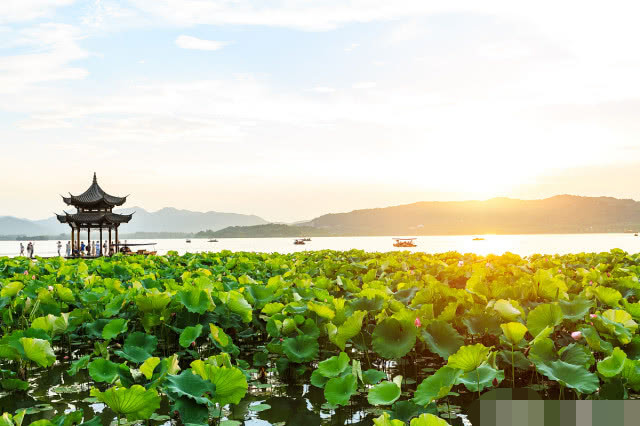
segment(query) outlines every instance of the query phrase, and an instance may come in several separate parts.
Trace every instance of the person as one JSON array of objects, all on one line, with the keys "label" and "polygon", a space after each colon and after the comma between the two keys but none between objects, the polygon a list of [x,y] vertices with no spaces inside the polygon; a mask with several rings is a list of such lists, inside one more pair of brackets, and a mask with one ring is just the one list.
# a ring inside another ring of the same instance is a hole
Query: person
[{"label": "person", "polygon": [[71,246],[69,241],[67,241],[66,246],[66,257],[70,257],[71,253]]},{"label": "person", "polygon": [[30,242],[29,243],[29,257],[32,258],[33,258],[34,254],[34,243]]},{"label": "person", "polygon": [[20,243],[20,255],[21,257],[24,256],[24,250],[25,248],[23,243],[21,241]]},{"label": "person", "polygon": [[85,244],[83,240],[81,243],[80,249],[80,253],[83,254],[84,254],[85,250]]},{"label": "person", "polygon": [[103,244],[101,254],[104,255],[104,253],[107,253],[107,245],[106,240]]},{"label": "person", "polygon": [[61,251],[62,245],[60,241],[58,241],[57,244],[57,250],[58,256],[61,256]]}]

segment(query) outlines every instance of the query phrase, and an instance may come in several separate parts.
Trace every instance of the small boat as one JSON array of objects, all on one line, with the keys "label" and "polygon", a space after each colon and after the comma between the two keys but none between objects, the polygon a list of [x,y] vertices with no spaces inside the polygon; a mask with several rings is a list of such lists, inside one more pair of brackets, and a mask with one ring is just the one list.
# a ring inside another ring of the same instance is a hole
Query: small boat
[{"label": "small boat", "polygon": [[634,236],[638,236],[638,233],[634,233]]},{"label": "small boat", "polygon": [[418,238],[393,238],[394,242],[393,246],[396,247],[416,247],[415,240]]},{"label": "small boat", "polygon": [[218,240],[216,239],[212,239],[208,240],[208,242],[218,242]]},{"label": "small boat", "polygon": [[186,239],[186,243],[191,243],[191,240],[190,239]]},{"label": "small boat", "polygon": [[484,238],[480,237],[476,237],[471,240],[476,241],[480,241],[485,240]]},{"label": "small boat", "polygon": [[301,239],[306,242],[310,242],[311,240],[311,238],[308,237]]},{"label": "small boat", "polygon": [[297,239],[294,241],[294,245],[305,245],[305,243],[303,239]]}]

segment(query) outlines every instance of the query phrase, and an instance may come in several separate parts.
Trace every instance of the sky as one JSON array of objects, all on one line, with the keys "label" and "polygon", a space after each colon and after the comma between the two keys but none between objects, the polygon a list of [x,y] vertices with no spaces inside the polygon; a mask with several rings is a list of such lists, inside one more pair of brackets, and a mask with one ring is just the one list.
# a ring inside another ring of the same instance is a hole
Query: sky
[{"label": "sky", "polygon": [[95,170],[102,188],[115,195],[130,195],[128,203],[152,211],[168,206],[193,210],[256,214],[270,221],[302,221],[326,213],[431,200],[485,199],[500,196],[529,199],[568,194],[640,199],[640,62],[638,14],[640,7],[632,2],[560,2],[377,0],[1,0],[0,13],[0,214],[40,220],[64,209],[60,194],[84,192]]}]

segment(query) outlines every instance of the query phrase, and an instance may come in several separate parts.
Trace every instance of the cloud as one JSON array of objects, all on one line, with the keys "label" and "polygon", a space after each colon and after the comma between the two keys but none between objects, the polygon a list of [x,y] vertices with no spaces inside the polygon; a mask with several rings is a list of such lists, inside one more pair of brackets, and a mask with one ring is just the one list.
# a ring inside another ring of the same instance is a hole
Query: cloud
[{"label": "cloud", "polygon": [[309,90],[318,93],[332,93],[336,91],[336,89],[331,87],[322,86],[318,86],[311,89]]},{"label": "cloud", "polygon": [[351,43],[351,44],[344,48],[344,51],[348,52],[352,51],[360,46],[360,44],[358,43]]},{"label": "cloud", "polygon": [[202,50],[213,51],[218,50],[229,44],[226,42],[201,39],[194,37],[185,35],[181,35],[176,39],[175,44],[179,47],[185,49]]},{"label": "cloud", "polygon": [[368,89],[376,87],[377,84],[374,82],[366,81],[364,82],[358,82],[352,85],[352,88],[355,89]]},{"label": "cloud", "polygon": [[0,23],[6,23],[27,21],[43,17],[49,16],[54,12],[56,8],[70,5],[77,0],[2,0],[0,3]]}]

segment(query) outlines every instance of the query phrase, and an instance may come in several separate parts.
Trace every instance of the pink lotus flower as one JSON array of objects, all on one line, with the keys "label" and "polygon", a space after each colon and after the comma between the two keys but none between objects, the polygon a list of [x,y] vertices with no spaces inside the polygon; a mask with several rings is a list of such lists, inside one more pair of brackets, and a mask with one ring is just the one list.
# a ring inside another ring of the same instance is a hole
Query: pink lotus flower
[{"label": "pink lotus flower", "polygon": [[190,344],[192,345],[190,346],[195,347],[196,343],[195,341]]},{"label": "pink lotus flower", "polygon": [[28,271],[26,269],[23,274],[26,275],[28,275]]},{"label": "pink lotus flower", "polygon": [[576,331],[571,333],[571,337],[576,341],[580,340],[582,337],[582,333],[580,331]]},{"label": "pink lotus flower", "polygon": [[592,285],[593,283],[592,279],[591,281],[590,279],[589,284]]},{"label": "pink lotus flower", "polygon": [[461,267],[465,264],[464,263],[461,259],[458,263],[458,267]]},{"label": "pink lotus flower", "polygon": [[31,279],[34,280],[35,280],[36,276],[34,275],[32,275]]},{"label": "pink lotus flower", "polygon": [[607,273],[607,277],[610,277],[611,275],[608,271]]},{"label": "pink lotus flower", "polygon": [[62,358],[65,360],[68,360],[69,358],[70,357],[66,355]]},{"label": "pink lotus flower", "polygon": [[420,328],[421,326],[421,322],[419,318],[417,316],[414,322],[414,324],[416,328]]},{"label": "pink lotus flower", "polygon": [[562,273],[560,268],[559,270],[558,268],[558,273]]},{"label": "pink lotus flower", "polygon": [[51,291],[55,290],[54,289],[53,286],[49,285],[51,286],[48,286],[48,290]]},{"label": "pink lotus flower", "polygon": [[595,324],[592,322],[590,322],[590,325],[592,326]]},{"label": "pink lotus flower", "polygon": [[592,318],[596,318],[598,316],[595,314],[590,314],[591,319]]}]

